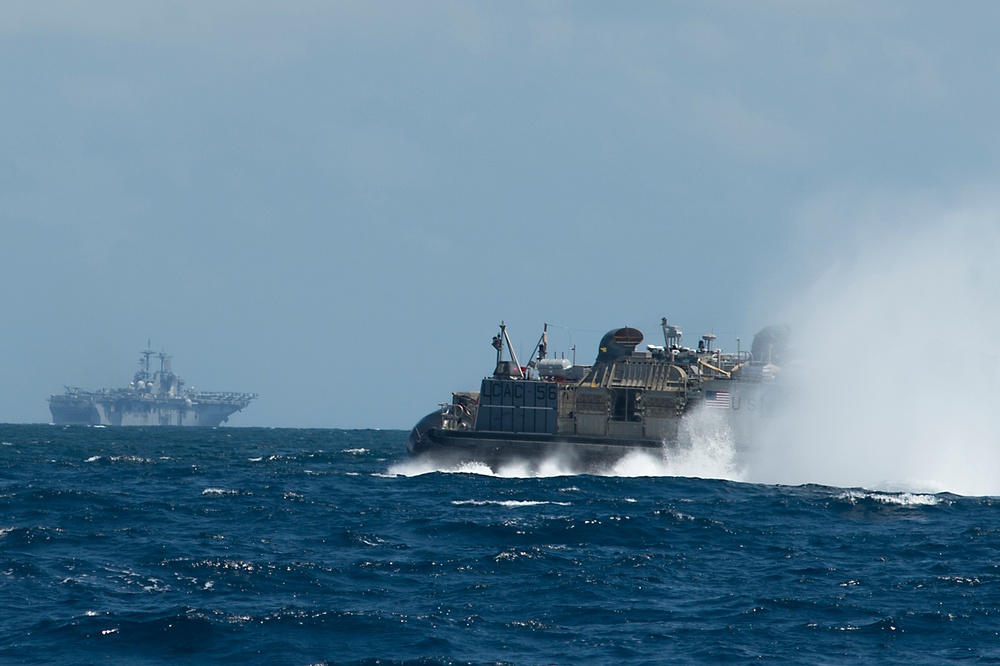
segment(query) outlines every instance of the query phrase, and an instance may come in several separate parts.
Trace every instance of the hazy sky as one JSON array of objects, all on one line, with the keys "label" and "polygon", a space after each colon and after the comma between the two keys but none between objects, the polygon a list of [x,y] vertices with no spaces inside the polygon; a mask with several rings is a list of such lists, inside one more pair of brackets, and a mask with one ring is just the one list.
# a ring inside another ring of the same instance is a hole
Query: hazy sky
[{"label": "hazy sky", "polygon": [[[729,350],[781,316],[863,249],[873,235],[890,255],[913,224],[927,238],[949,233],[952,211],[975,209],[980,230],[995,224],[1000,151],[1000,5],[993,2],[478,2],[5,1],[0,17],[0,422],[49,422],[46,397],[68,385],[92,388],[123,386],[147,343],[174,356],[174,369],[197,389],[257,392],[261,398],[231,420],[232,425],[407,428],[456,390],[475,389],[495,360],[490,340],[502,319],[526,355],[548,321],[551,349],[592,361],[601,334],[620,325],[638,326],[656,344],[662,315],[681,327],[688,345],[709,330]],[[929,310],[937,342],[965,343],[962,321],[941,321]],[[973,261],[990,262],[995,253],[965,227]],[[843,344],[870,343],[862,324],[842,331]],[[966,266],[962,243],[950,242],[950,265]],[[1000,299],[989,287],[966,312]]]}]

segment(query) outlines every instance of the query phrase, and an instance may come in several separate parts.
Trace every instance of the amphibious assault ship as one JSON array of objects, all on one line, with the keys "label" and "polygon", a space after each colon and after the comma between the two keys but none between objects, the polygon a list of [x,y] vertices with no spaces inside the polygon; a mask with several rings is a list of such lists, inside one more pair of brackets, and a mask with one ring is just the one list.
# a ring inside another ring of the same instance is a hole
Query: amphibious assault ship
[{"label": "amphibious assault ship", "polygon": [[633,327],[616,328],[603,336],[594,365],[580,366],[564,358],[547,358],[547,324],[526,366],[520,366],[503,323],[492,342],[497,354],[494,374],[482,380],[479,392],[454,392],[451,401],[419,421],[408,436],[408,450],[412,456],[430,457],[446,464],[474,461],[495,467],[514,461],[536,461],[557,455],[566,466],[584,471],[608,466],[636,450],[658,454],[679,444],[679,429],[684,418],[702,408],[724,419],[734,436],[744,440],[750,437],[761,416],[773,411],[780,398],[779,373],[788,335],[787,327],[771,325],[758,333],[749,352],[724,353],[712,347],[715,335],[704,335],[695,350],[681,345],[682,332],[662,318],[664,344],[637,349],[644,335]]},{"label": "amphibious assault ship", "polygon": [[[171,356],[147,348],[142,351],[138,370],[128,388],[106,389],[91,391],[66,386],[66,393],[49,396],[49,403],[54,425],[73,424],[127,426],[217,426],[227,421],[229,416],[245,408],[258,394],[223,392],[199,392],[184,388],[184,381],[171,370]],[[151,360],[155,356],[159,361],[159,370],[151,371]]]}]

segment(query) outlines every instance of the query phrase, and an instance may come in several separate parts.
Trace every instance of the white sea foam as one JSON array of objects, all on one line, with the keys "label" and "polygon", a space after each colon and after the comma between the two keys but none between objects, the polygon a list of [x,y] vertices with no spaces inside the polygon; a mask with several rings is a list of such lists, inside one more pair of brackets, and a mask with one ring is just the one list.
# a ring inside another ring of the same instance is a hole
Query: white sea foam
[{"label": "white sea foam", "polygon": [[559,455],[554,455],[531,463],[525,462],[511,462],[500,467],[497,471],[497,476],[508,478],[522,478],[531,477],[546,478],[575,475],[580,471],[574,467],[571,462]]},{"label": "white sea foam", "polygon": [[935,506],[943,502],[942,498],[933,495],[906,493],[890,493],[849,490],[839,494],[836,497],[854,504],[868,500],[883,504],[910,507]]},{"label": "white sea foam", "polygon": [[571,502],[558,502],[534,500],[455,500],[450,503],[456,506],[500,506],[510,508],[517,508],[544,505],[549,505],[570,506]]},{"label": "white sea foam", "polygon": [[389,466],[387,474],[393,476],[403,476],[408,477],[417,476],[442,471],[439,466],[429,459],[423,458],[411,458]]},{"label": "white sea foam", "polygon": [[151,464],[156,462],[152,459],[134,455],[118,455],[116,456],[112,456],[108,459],[113,462],[125,462],[134,463]]},{"label": "white sea foam", "polygon": [[484,463],[474,461],[458,463],[453,466],[440,468],[439,471],[446,473],[461,474],[469,474],[489,476],[493,476],[494,472]]},{"label": "white sea foam", "polygon": [[202,495],[213,496],[230,496],[239,495],[241,491],[229,489],[215,488],[209,487],[211,488],[206,488],[202,491]]}]

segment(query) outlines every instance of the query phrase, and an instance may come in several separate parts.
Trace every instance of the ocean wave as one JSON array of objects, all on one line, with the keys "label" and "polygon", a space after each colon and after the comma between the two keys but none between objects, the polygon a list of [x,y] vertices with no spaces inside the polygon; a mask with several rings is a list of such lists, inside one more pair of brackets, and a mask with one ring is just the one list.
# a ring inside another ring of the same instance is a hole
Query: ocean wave
[{"label": "ocean wave", "polygon": [[[853,487],[769,485],[693,478],[597,475],[506,477],[495,474],[412,473],[422,468],[406,454],[406,432],[270,431],[259,429],[90,429],[0,425],[0,465],[5,479],[0,501],[0,617],[8,640],[0,642],[0,663],[243,663],[253,666],[432,664],[557,663],[634,665],[663,662],[986,662],[1000,660],[994,611],[999,605],[997,499]],[[165,450],[172,458],[153,465],[109,460],[118,455],[159,460]],[[361,447],[370,453],[358,456],[340,452]]]},{"label": "ocean wave", "polygon": [[215,487],[204,488],[201,494],[207,496],[221,497],[222,496],[236,496],[246,494],[242,491],[233,489],[227,489]]},{"label": "ocean wave", "polygon": [[115,455],[108,458],[112,462],[138,463],[143,464],[153,464],[157,462],[155,459],[136,455]]},{"label": "ocean wave", "polygon": [[454,500],[450,503],[456,506],[500,506],[508,508],[515,508],[547,505],[570,506],[571,502],[560,502],[536,500]]},{"label": "ocean wave", "polygon": [[104,461],[111,463],[124,463],[150,465],[158,463],[160,461],[170,460],[170,458],[165,456],[164,457],[154,458],[132,454],[106,455],[93,455],[85,459],[84,462],[92,464]]},{"label": "ocean wave", "polygon": [[938,496],[906,492],[898,493],[891,493],[871,491],[849,490],[838,494],[834,497],[839,500],[843,500],[853,505],[868,503],[906,507],[919,507],[936,506],[949,503],[949,501]]}]

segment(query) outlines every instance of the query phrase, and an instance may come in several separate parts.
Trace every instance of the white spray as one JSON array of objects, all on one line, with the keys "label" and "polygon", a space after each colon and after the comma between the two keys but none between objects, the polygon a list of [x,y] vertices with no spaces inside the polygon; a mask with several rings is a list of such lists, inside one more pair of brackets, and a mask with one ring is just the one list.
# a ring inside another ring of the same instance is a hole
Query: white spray
[{"label": "white spray", "polygon": [[746,480],[792,484],[811,483],[899,490],[949,491],[977,495],[1000,495],[1000,382],[997,355],[1000,331],[1000,213],[991,207],[980,207],[919,222],[910,221],[891,230],[872,222],[871,235],[851,260],[838,262],[792,306],[793,334],[804,365],[792,369],[794,395],[781,416],[755,446],[757,454]]}]

